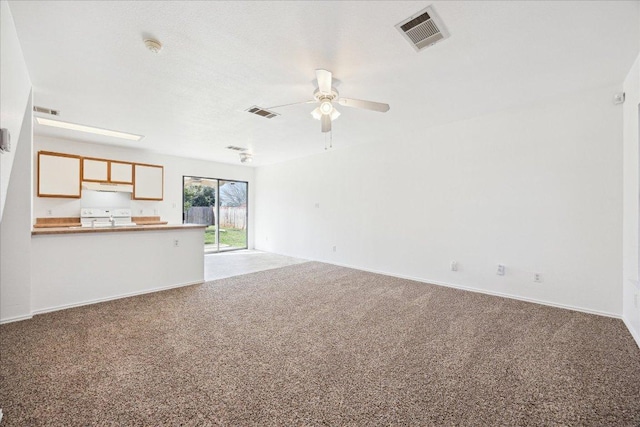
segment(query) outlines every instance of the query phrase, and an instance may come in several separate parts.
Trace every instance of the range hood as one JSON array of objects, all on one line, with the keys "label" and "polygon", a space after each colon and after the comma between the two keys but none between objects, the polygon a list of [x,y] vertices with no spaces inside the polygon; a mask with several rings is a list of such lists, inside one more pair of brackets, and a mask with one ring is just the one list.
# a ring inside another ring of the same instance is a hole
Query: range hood
[{"label": "range hood", "polygon": [[106,192],[120,192],[133,193],[133,185],[129,184],[100,183],[98,182],[88,182],[84,181],[86,182],[82,182],[82,189],[85,190],[101,191]]}]

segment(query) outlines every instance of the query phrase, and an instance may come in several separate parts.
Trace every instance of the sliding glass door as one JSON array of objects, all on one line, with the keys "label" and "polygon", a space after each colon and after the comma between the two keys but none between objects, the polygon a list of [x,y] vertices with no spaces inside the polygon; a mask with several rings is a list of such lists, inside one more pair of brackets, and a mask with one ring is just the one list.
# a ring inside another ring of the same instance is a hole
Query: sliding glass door
[{"label": "sliding glass door", "polygon": [[205,234],[205,252],[209,253],[247,248],[248,192],[248,183],[242,181],[226,180],[211,178],[188,176],[183,176],[183,223],[206,225]]}]

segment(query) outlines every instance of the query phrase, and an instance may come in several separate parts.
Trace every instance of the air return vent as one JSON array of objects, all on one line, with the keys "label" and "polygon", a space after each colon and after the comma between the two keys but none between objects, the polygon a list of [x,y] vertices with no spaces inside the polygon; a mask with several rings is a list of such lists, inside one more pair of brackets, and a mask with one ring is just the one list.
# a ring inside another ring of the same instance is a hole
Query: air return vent
[{"label": "air return vent", "polygon": [[277,113],[270,111],[254,105],[248,109],[246,111],[253,114],[267,118],[272,118],[278,115]]},{"label": "air return vent", "polygon": [[450,36],[442,22],[435,12],[432,6],[429,6],[399,23],[395,26],[405,38],[406,38],[416,51],[420,51]]},{"label": "air return vent", "polygon": [[59,116],[60,114],[59,110],[54,110],[47,108],[36,106],[34,106],[33,109],[36,112],[51,115],[55,116]]},{"label": "air return vent", "polygon": [[241,147],[237,146],[233,146],[231,145],[226,147],[227,149],[235,151],[245,151],[248,149],[246,148]]}]

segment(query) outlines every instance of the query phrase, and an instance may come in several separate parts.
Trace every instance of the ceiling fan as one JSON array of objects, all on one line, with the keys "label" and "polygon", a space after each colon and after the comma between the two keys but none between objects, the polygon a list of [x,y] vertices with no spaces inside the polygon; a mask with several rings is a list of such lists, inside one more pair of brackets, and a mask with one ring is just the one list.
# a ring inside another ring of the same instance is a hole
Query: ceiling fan
[{"label": "ceiling fan", "polygon": [[322,69],[316,69],[317,89],[313,92],[314,100],[276,106],[268,108],[267,110],[291,105],[315,103],[320,105],[310,113],[314,118],[321,121],[321,130],[323,133],[331,131],[332,125],[332,121],[336,119],[340,116],[340,112],[335,108],[333,103],[336,102],[343,106],[364,109],[381,112],[386,112],[390,109],[389,104],[370,101],[339,97],[339,93],[332,85],[332,72]]}]

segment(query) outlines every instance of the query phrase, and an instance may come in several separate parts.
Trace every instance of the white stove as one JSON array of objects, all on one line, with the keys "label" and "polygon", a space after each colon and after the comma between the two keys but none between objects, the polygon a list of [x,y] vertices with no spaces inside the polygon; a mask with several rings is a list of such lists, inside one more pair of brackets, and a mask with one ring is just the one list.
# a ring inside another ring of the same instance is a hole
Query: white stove
[{"label": "white stove", "polygon": [[93,208],[81,208],[81,226],[89,228],[119,227],[136,226],[136,224],[131,221],[131,209],[115,209]]}]

